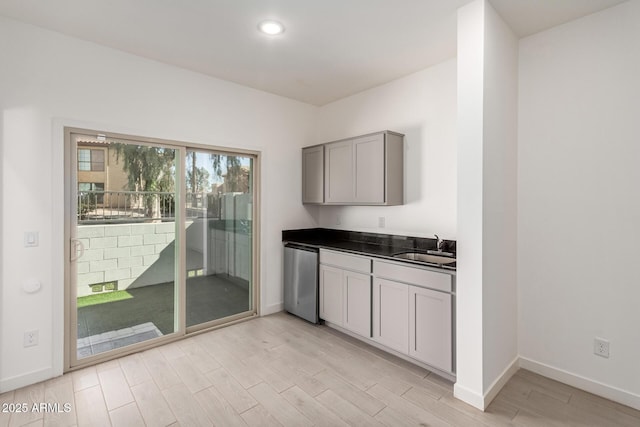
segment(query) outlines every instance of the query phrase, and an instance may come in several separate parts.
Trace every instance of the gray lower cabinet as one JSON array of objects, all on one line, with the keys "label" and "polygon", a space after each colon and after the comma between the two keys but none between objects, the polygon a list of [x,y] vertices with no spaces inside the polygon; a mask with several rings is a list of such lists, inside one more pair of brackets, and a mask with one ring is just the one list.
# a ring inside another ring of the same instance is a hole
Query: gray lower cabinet
[{"label": "gray lower cabinet", "polygon": [[343,317],[344,321],[343,327],[359,335],[366,337],[371,337],[371,276],[367,274],[345,271],[343,276],[344,284],[344,299],[343,303],[344,311]]},{"label": "gray lower cabinet", "polygon": [[319,317],[324,320],[340,326],[344,325],[343,316],[343,278],[342,280],[343,271],[338,268],[321,264],[319,268]]},{"label": "gray lower cabinet", "polygon": [[454,285],[453,276],[426,268],[321,249],[320,254],[320,303],[320,317],[331,325],[346,329],[364,338],[368,338],[385,347],[447,373],[453,374],[453,297]]},{"label": "gray lower cabinet", "polygon": [[409,287],[405,284],[375,277],[373,287],[373,339],[381,344],[386,346],[401,353],[408,354],[409,348],[409,314],[408,310],[409,292]]},{"label": "gray lower cabinet", "polygon": [[373,264],[373,339],[379,343],[419,361],[448,373],[453,372],[453,301],[452,292],[453,288],[451,275],[417,267],[376,260]]},{"label": "gray lower cabinet", "polygon": [[[342,205],[399,205],[403,203],[404,194],[403,181],[403,135],[388,131],[371,134],[337,141],[317,146],[303,148],[303,203]],[[320,188],[320,179],[323,183],[322,192]],[[319,169],[319,164],[323,164],[323,170]]]},{"label": "gray lower cabinet", "polygon": [[409,346],[408,353],[411,357],[448,372],[452,372],[452,303],[451,294],[413,286],[408,286],[409,298]]},{"label": "gray lower cabinet", "polygon": [[334,325],[342,327],[363,337],[371,337],[371,260],[367,258],[344,254],[337,252],[321,250],[320,254],[319,313],[320,318]]}]

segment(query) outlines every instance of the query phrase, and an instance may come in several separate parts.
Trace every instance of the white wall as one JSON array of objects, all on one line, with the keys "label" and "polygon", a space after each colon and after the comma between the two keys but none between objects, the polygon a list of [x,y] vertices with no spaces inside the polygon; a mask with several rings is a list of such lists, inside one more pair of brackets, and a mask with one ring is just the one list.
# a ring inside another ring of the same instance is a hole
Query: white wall
[{"label": "white wall", "polygon": [[[320,143],[387,129],[405,134],[405,204],[400,206],[382,207],[361,206],[337,207],[322,206],[318,208],[321,227],[429,237],[436,233],[442,238],[456,239],[456,61],[453,59],[430,68],[338,101],[320,107],[316,142]],[[378,219],[385,216],[386,228],[378,228]]]},{"label": "white wall", "polygon": [[[519,328],[521,354],[524,366],[640,408],[640,275],[638,268],[640,229],[640,130],[638,126],[640,91],[640,2],[631,1],[521,40],[520,47],[518,188],[519,198],[518,234]],[[593,340],[597,335],[611,342],[611,358],[605,359],[593,354]]]},{"label": "white wall", "polygon": [[516,37],[486,0],[478,0],[460,9],[458,15],[458,228],[457,309],[457,381],[454,388],[455,396],[483,410],[518,366],[517,311],[516,237],[517,199],[516,195],[517,135],[517,71],[518,45]]},{"label": "white wall", "polygon": [[[4,223],[3,219],[4,215],[4,188],[3,183],[4,179],[4,175],[0,169],[0,192],[0,242],[3,242],[4,240]],[[4,259],[3,252],[3,245],[0,243],[0,309],[3,307],[3,294],[2,289],[3,278],[2,280]],[[4,141],[2,137],[3,133],[3,115],[0,113],[0,165],[4,165]],[[1,310],[0,313],[0,343],[3,343],[3,335],[2,326],[3,318]],[[0,348],[0,379],[3,377],[1,376],[3,363],[1,347]],[[1,385],[0,390],[2,390]]]},{"label": "white wall", "polygon": [[[2,290],[0,360],[0,388],[4,390],[46,378],[61,372],[62,364],[62,251],[63,203],[62,128],[64,124],[94,126],[103,130],[200,143],[260,150],[262,154],[262,189],[262,224],[261,297],[263,311],[275,311],[281,309],[281,229],[315,226],[315,219],[300,204],[300,147],[314,143],[316,108],[308,105],[133,56],[6,19],[0,17],[0,50],[3,56],[0,71],[1,175],[2,212]],[[26,349],[22,347],[23,332],[30,329],[40,330],[40,345]],[[24,230],[40,231],[40,247],[22,248]],[[42,290],[35,294],[25,294],[20,285],[29,277],[42,280]]]}]

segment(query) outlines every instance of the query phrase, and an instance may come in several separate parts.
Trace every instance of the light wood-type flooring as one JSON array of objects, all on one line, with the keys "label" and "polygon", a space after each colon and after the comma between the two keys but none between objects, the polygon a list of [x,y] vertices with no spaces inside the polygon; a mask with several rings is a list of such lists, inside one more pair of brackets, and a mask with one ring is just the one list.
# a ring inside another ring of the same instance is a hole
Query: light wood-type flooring
[{"label": "light wood-type flooring", "polygon": [[[323,326],[314,326],[287,314],[279,313],[195,336],[177,342],[71,373],[58,378],[0,395],[0,403],[59,403],[61,412],[0,413],[0,426],[151,426],[312,426],[465,426],[640,426],[640,412],[523,370],[516,374],[484,413],[452,397],[452,383],[418,367]],[[71,404],[71,412],[63,412],[65,402]]]}]

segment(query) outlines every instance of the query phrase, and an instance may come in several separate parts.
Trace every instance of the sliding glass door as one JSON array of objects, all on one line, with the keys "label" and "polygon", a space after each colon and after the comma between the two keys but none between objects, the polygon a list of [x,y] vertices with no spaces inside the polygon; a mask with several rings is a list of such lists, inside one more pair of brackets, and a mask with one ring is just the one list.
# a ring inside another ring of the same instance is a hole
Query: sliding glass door
[{"label": "sliding glass door", "polygon": [[254,155],[189,148],[178,143],[85,131],[67,130],[67,179],[69,256],[67,270],[68,368],[92,363],[177,338],[187,333],[255,314],[254,261],[255,246],[253,218],[255,214],[254,169],[256,159]]},{"label": "sliding glass door", "polygon": [[253,306],[252,265],[253,160],[249,157],[199,150],[188,150],[185,161],[186,181],[185,203],[186,207],[186,327],[190,328],[249,312]]}]

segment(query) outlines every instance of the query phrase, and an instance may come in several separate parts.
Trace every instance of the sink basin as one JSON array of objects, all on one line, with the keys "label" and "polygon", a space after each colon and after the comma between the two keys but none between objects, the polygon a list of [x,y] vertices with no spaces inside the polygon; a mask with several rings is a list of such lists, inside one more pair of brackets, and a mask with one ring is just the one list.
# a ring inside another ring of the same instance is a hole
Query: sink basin
[{"label": "sink basin", "polygon": [[395,254],[394,257],[397,258],[436,264],[448,264],[456,262],[456,258],[442,256],[436,255],[413,252],[403,253]]}]

